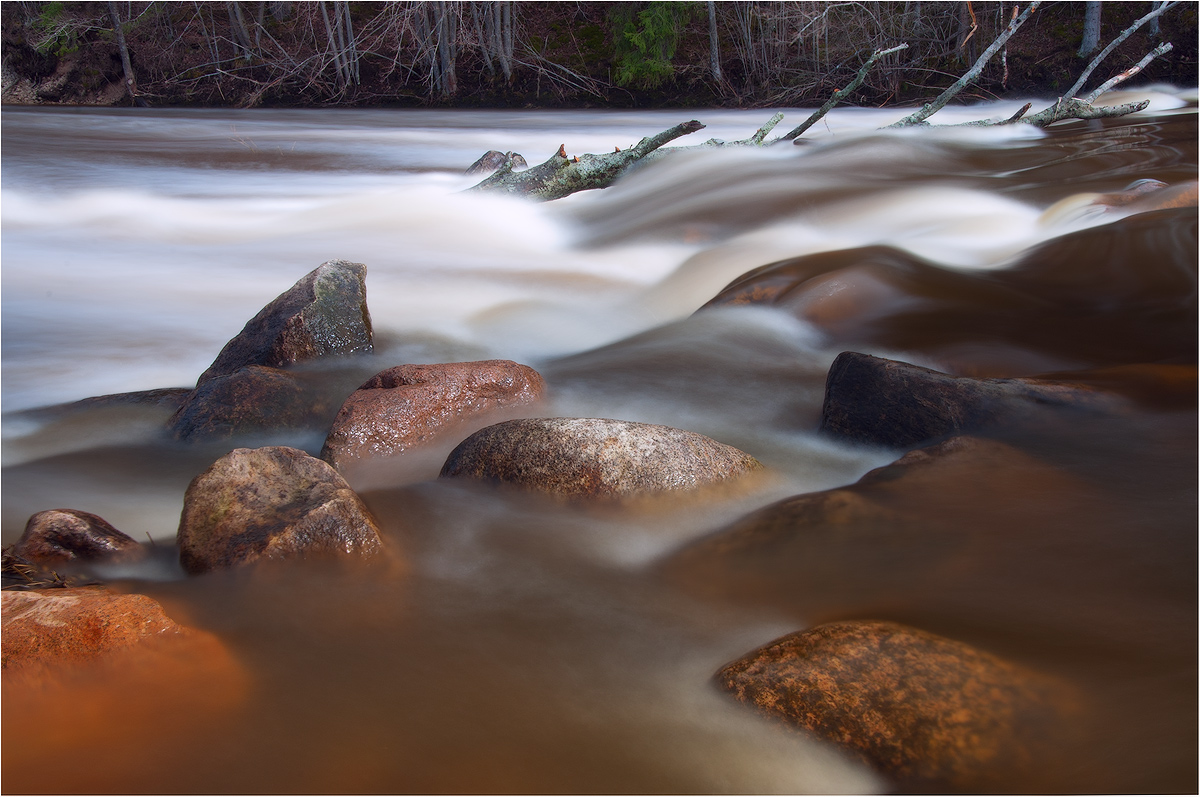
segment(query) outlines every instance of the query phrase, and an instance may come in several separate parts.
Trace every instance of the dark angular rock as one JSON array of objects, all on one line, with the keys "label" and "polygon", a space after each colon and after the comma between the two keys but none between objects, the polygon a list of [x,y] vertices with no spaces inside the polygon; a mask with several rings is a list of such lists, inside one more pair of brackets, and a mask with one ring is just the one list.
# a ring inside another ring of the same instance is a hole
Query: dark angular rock
[{"label": "dark angular rock", "polygon": [[618,498],[692,489],[728,481],[763,468],[751,455],[698,434],[665,426],[606,419],[584,418],[540,418],[508,421],[484,428],[465,440],[449,455],[440,475],[444,477],[464,476],[505,483],[567,497],[592,498]]},{"label": "dark angular rock", "polygon": [[333,259],[319,266],[274,300],[249,321],[238,335],[229,341],[212,364],[199,378],[198,386],[219,376],[231,374],[242,367],[254,365],[280,367],[328,355],[341,355],[370,352],[373,347],[371,320],[366,304],[365,265]]},{"label": "dark angular rock", "polygon": [[280,369],[261,366],[247,366],[228,374],[220,375],[204,381],[192,392],[168,422],[168,427],[176,438],[184,440],[221,439],[240,434],[286,429],[322,426],[333,412],[331,402],[296,376]]},{"label": "dark angular rock", "polygon": [[308,555],[373,555],[383,551],[377,524],[361,500],[329,464],[292,447],[267,447],[255,449],[234,449],[193,480],[186,493],[177,537],[182,567],[191,573],[252,563],[264,559],[283,559]]},{"label": "dark angular rock", "polygon": [[821,737],[858,754],[897,785],[907,790],[978,790],[1012,775],[1011,769],[1026,769],[1038,754],[1038,746],[1058,729],[1070,702],[1063,687],[1046,678],[963,643],[894,623],[871,621],[830,623],[781,638],[722,668],[714,678],[720,687],[762,714]]},{"label": "dark angular rock", "polygon": [[386,457],[426,444],[452,430],[464,435],[500,418],[501,414],[517,413],[544,399],[545,383],[535,370],[507,359],[463,363],[397,366],[375,375],[346,399],[333,423],[321,453],[321,457],[339,469],[348,461],[370,457]]},{"label": "dark angular rock", "polygon": [[11,548],[10,553],[39,566],[54,566],[73,561],[92,561],[102,559],[126,559],[139,556],[143,551],[139,543],[96,515],[72,509],[57,509],[38,512],[29,518],[22,536]]},{"label": "dark angular rock", "polygon": [[839,355],[828,372],[820,431],[856,442],[889,447],[904,448],[979,429],[1001,421],[1021,417],[1040,407],[1069,408],[1116,412],[1123,402],[1118,397],[1078,384],[1063,384],[1034,379],[977,379],[953,376],[922,367],[855,352],[845,352]]}]

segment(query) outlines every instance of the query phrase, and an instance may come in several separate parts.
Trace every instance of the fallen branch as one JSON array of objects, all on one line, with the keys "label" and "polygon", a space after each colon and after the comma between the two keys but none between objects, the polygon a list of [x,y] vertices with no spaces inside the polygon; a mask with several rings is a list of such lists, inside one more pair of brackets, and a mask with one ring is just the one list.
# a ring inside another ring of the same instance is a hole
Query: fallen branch
[{"label": "fallen branch", "polygon": [[1075,97],[1083,88],[1091,74],[1108,55],[1144,24],[1156,18],[1169,9],[1175,6],[1177,2],[1170,2],[1162,4],[1133,23],[1098,54],[1088,65],[1074,84],[1063,96]]},{"label": "fallen branch", "polygon": [[604,154],[585,154],[569,159],[564,145],[544,163],[520,172],[514,171],[511,157],[492,175],[468,190],[517,194],[545,201],[561,198],[580,191],[604,188],[612,184],[619,175],[631,166],[669,142],[703,128],[703,124],[694,120],[676,126],[651,137],[644,138],[637,144],[627,149]]},{"label": "fallen branch", "polygon": [[875,63],[884,56],[908,48],[907,42],[888,49],[875,51],[862,66],[851,83],[836,92],[815,112],[804,122],[774,142],[794,140],[823,117],[844,98],[860,86]]},{"label": "fallen branch", "polygon": [[1098,97],[1118,84],[1139,73],[1155,58],[1173,50],[1173,45],[1169,42],[1160,45],[1149,53],[1140,61],[1132,67],[1107,81],[1083,98],[1084,102],[1093,103]]},{"label": "fallen branch", "polygon": [[978,78],[986,64],[1038,7],[1040,0],[1033,0],[1025,11],[1011,21],[1005,30],[980,56],[970,70],[932,102],[925,105],[915,112],[888,127],[903,127],[921,124],[944,106],[968,85]]}]

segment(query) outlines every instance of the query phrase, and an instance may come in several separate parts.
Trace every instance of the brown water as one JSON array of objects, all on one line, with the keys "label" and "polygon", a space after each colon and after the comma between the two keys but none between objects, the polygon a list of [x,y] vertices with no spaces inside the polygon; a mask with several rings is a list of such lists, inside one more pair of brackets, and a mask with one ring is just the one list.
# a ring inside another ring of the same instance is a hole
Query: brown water
[{"label": "brown water", "polygon": [[[845,111],[809,147],[666,161],[609,190],[544,206],[458,195],[460,170],[486,149],[601,151],[679,122],[673,114],[6,111],[3,195],[4,544],[12,543],[33,511],[64,506],[96,512],[127,533],[157,542],[153,564],[107,576],[161,601],[172,616],[212,634],[216,649],[43,692],[5,690],[2,782],[4,792],[774,793],[879,791],[887,784],[829,746],[771,725],[716,691],[709,679],[721,665],[783,634],[832,619],[893,619],[968,642],[1070,682],[1086,708],[1037,772],[997,776],[998,791],[1187,792],[1197,789],[1196,209],[1100,214],[1080,202],[1044,218],[1046,208],[1075,194],[1118,191],[1140,177],[1176,184],[1197,179],[1195,104],[1121,120],[1061,126],[1045,135],[981,132],[874,135],[885,113]],[[552,413],[665,423],[710,435],[759,457],[771,474],[742,493],[591,509],[434,478],[449,447],[351,476],[386,533],[389,558],[371,566],[298,563],[185,579],[173,561],[172,541],[186,483],[228,448],[272,442],[319,450],[323,430],[194,447],[168,441],[159,429],[166,411],[135,407],[33,415],[22,410],[102,393],[190,383],[248,317],[303,274],[331,256],[366,262],[378,353],[311,376],[349,384],[394,364],[508,356],[539,368],[552,390]],[[850,484],[900,452],[856,449],[815,435],[828,363],[849,348],[956,372],[1007,376],[1064,371],[1128,397],[1125,415],[1047,414],[989,432],[992,454],[876,493],[890,523],[816,529],[805,556],[747,558],[728,570],[666,573],[675,552],[783,497]],[[749,269],[826,252],[820,272],[857,290],[832,321],[807,300],[697,310]],[[744,138],[763,114],[696,114],[722,138]],[[1009,113],[1006,105],[962,117]]]}]

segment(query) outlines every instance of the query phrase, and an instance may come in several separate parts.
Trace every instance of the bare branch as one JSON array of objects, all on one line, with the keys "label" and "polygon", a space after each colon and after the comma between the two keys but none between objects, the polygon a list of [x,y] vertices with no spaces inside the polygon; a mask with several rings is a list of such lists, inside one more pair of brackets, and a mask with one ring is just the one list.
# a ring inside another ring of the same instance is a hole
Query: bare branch
[{"label": "bare branch", "polygon": [[955,96],[978,77],[987,63],[1039,6],[1041,0],[1033,0],[1025,11],[1019,16],[1011,21],[1003,33],[995,39],[977,60],[970,70],[932,102],[925,105],[918,111],[891,125],[888,127],[903,127],[919,124],[942,108]]},{"label": "bare branch", "polygon": [[1099,53],[1089,64],[1074,84],[1063,96],[1075,97],[1082,89],[1090,75],[1109,54],[1144,24],[1156,18],[1167,10],[1176,5],[1178,2],[1169,2],[1161,4],[1156,8],[1136,21],[1124,31]]},{"label": "bare branch", "polygon": [[803,123],[781,137],[776,141],[786,141],[795,139],[802,134],[825,115],[843,99],[862,84],[870,70],[880,58],[892,53],[907,49],[908,43],[901,44],[884,50],[876,50],[861,67],[856,76],[848,85],[837,91],[815,112]]},{"label": "bare branch", "polygon": [[1134,76],[1144,69],[1155,58],[1165,54],[1174,48],[1170,42],[1159,45],[1134,66],[1110,79],[1083,98],[1083,102],[1094,103],[1098,97],[1118,84]]}]

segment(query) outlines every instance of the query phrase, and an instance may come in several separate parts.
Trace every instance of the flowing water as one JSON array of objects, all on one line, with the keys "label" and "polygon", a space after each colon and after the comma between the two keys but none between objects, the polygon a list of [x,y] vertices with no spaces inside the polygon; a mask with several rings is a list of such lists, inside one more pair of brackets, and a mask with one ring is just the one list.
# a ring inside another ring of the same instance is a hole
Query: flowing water
[{"label": "flowing water", "polygon": [[[174,792],[869,792],[887,787],[859,763],[812,739],[782,731],[715,691],[709,679],[721,665],[781,635],[833,617],[883,616],[958,637],[1072,680],[1103,704],[1046,772],[997,784],[999,789],[1194,791],[1196,784],[1195,208],[1132,217],[1135,206],[1104,209],[1086,201],[1147,177],[1174,185],[1196,180],[1196,94],[1158,89],[1147,113],[1042,130],[961,128],[878,132],[903,110],[838,109],[809,133],[808,145],[684,154],[648,165],[611,188],[547,204],[470,193],[463,169],[488,149],[519,151],[534,164],[565,144],[569,154],[607,151],[696,116],[709,127],[691,138],[745,139],[771,112],[6,109],[3,115],[3,544],[12,544],[33,512],[62,506],[93,512],[159,551],[146,565],[108,575],[220,639],[247,680],[244,697],[203,717],[185,715],[166,694],[196,685],[125,687],[103,716],[84,715],[47,697],[38,731],[22,742],[25,717],[4,712],[5,791]],[[376,353],[312,373],[350,386],[393,364],[507,358],[537,367],[551,387],[550,415],[618,418],[679,426],[742,448],[768,465],[770,477],[739,494],[593,511],[434,478],[447,448],[350,476],[386,532],[395,567],[358,570],[303,565],[185,579],[171,556],[184,491],[190,480],[231,447],[272,443],[320,451],[323,429],[191,446],[169,440],[159,406],[109,406],[56,413],[30,411],[95,395],[190,385],[258,309],[322,262],[336,258],[365,263]],[[845,445],[815,434],[828,364],[847,347],[958,373],[1011,376],[1086,370],[1135,400],[1129,418],[1009,435],[1014,461],[911,496],[900,510],[913,541],[881,552],[850,538],[825,562],[806,562],[789,596],[700,594],[667,582],[657,566],[678,549],[781,497],[847,485],[900,453]],[[1013,269],[1034,246],[1066,241],[1051,288],[1064,298],[1015,315],[964,287],[948,299],[992,320],[990,337],[953,344],[899,312],[930,300],[926,284],[869,282],[867,308],[829,325],[783,306],[699,308],[748,270],[787,258],[883,245],[979,286]],[[1111,238],[1087,236],[1123,219],[1141,226],[1114,266]],[[1015,102],[941,112],[944,122],[1011,115]],[[1174,368],[1174,381],[1094,369],[1150,363]],[[1145,331],[1164,318],[1185,320],[1178,341]],[[961,538],[919,533],[925,527],[962,529]]]}]

